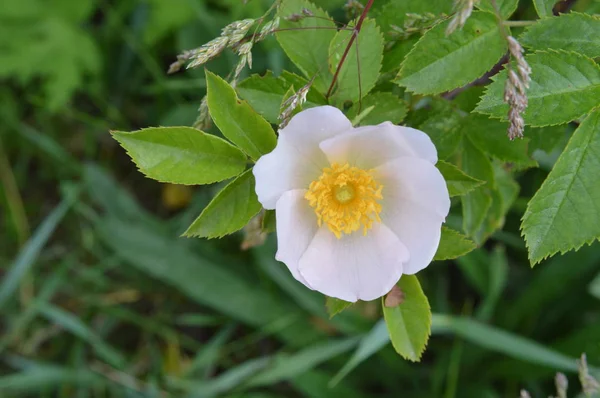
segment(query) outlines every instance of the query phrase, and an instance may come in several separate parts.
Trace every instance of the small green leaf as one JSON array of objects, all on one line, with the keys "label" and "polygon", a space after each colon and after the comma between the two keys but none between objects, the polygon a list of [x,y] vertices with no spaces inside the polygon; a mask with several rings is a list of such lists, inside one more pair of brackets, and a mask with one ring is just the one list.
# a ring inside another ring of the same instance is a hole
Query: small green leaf
[{"label": "small green leaf", "polygon": [[506,44],[499,30],[495,15],[485,12],[473,12],[462,29],[447,35],[446,31],[449,20],[435,26],[425,33],[410,53],[406,56],[396,82],[400,85],[417,94],[435,94],[454,89],[462,86],[478,78],[493,67],[506,51]]},{"label": "small green leaf", "polygon": [[600,186],[597,180],[600,167],[600,111],[597,110],[589,115],[577,129],[542,186],[528,204],[521,227],[529,250],[529,257],[533,265],[558,252],[564,252],[581,247],[585,243],[589,244],[600,237]]},{"label": "small green leaf", "polygon": [[[336,33],[336,24],[325,11],[306,0],[285,0],[280,4],[277,14],[281,21],[276,37],[281,46],[289,58],[304,74],[309,79],[315,77],[314,85],[321,93],[326,91],[331,81],[332,76],[327,69],[329,53],[329,45]],[[294,14],[302,14],[303,9],[309,10],[315,17],[305,18],[295,22],[289,21],[287,18]]]},{"label": "small green leaf", "polygon": [[246,166],[246,156],[238,149],[221,138],[207,134],[199,130],[189,127],[154,127],[131,132],[112,131],[112,135],[126,150],[143,174],[158,181],[189,185],[214,183],[240,174]]},{"label": "small green leaf", "polygon": [[474,242],[459,232],[444,226],[443,225],[442,230],[441,240],[433,260],[445,260],[454,259],[470,252],[478,246]]},{"label": "small green leaf", "polygon": [[[379,76],[383,57],[384,39],[374,20],[366,19],[341,68],[336,83],[337,87],[333,94],[333,100],[341,102],[348,100],[356,101],[367,94],[375,85]],[[340,30],[331,42],[329,49],[329,66],[332,73],[336,71],[347,44],[355,32],[347,30]]]},{"label": "small green leaf", "polygon": [[494,185],[494,174],[491,162],[488,157],[473,144],[466,136],[463,143],[462,160],[462,169],[468,174],[483,181],[487,182],[487,185],[479,188],[461,197],[463,216],[463,230],[470,236],[474,238],[486,219],[487,214],[492,204],[492,199],[490,189]]},{"label": "small green leaf", "polygon": [[[584,115],[600,104],[600,67],[591,59],[579,54],[562,52],[545,52],[541,51],[527,56],[526,59],[532,69],[530,88],[527,92],[528,106],[524,114],[525,124],[537,127],[567,123]],[[507,71],[503,71],[492,79],[493,80],[475,111],[489,115],[507,121],[508,106],[503,99]]]},{"label": "small green leaf", "polygon": [[[516,10],[518,6],[518,0],[496,0],[497,5],[503,18],[508,19]],[[479,9],[495,13],[495,9],[491,1],[484,1],[479,2],[477,6]]]},{"label": "small green leaf", "polygon": [[553,9],[554,5],[560,0],[533,0],[534,6],[540,18],[552,17],[553,15]]},{"label": "small green leaf", "polygon": [[239,100],[233,88],[224,80],[206,69],[207,98],[210,115],[217,126],[226,137],[245,152],[254,160],[274,149],[277,139],[269,123],[245,102]]},{"label": "small green leaf", "polygon": [[[286,93],[292,86],[298,90],[308,83],[304,78],[285,71],[280,77],[276,77],[270,72],[263,76],[253,75],[237,84],[237,91],[241,98],[247,101],[251,107],[264,117],[270,123],[277,124],[279,115],[280,107],[283,98]],[[307,100],[303,105],[303,109],[324,105],[327,103],[323,95],[311,88],[307,95]]]},{"label": "small green leaf", "polygon": [[326,307],[328,313],[331,319],[336,315],[352,305],[353,303],[349,302],[339,299],[331,297],[326,297]]},{"label": "small green leaf", "polygon": [[529,152],[532,153],[536,150],[539,149],[547,153],[552,152],[565,137],[566,128],[563,124],[558,126],[549,126],[538,128],[526,128],[524,134],[526,137],[530,138],[529,148]]},{"label": "small green leaf", "polygon": [[504,162],[511,162],[523,167],[533,167],[537,166],[537,162],[529,157],[528,150],[528,145],[529,139],[525,138],[512,141],[508,139],[507,134],[508,124],[496,120],[492,120],[484,116],[473,114],[464,119],[463,127],[463,132],[469,137],[473,144],[485,153]]},{"label": "small green leaf", "polygon": [[600,56],[600,18],[595,16],[579,13],[572,12],[567,14],[563,14],[559,17],[547,18],[529,27],[520,38],[521,43],[526,46],[538,50],[545,50],[549,49],[571,51],[579,53],[592,58]]},{"label": "small green leaf", "polygon": [[360,103],[356,103],[349,109],[347,116],[351,121],[360,113],[359,109],[362,111],[370,107],[374,107],[360,122],[361,125],[376,125],[386,121],[389,121],[395,124],[399,124],[405,117],[408,111],[406,102],[390,92],[375,92],[364,97]]},{"label": "small green leaf", "polygon": [[402,275],[396,286],[400,289],[403,294],[403,301],[398,305],[394,307],[385,307],[385,298],[382,298],[383,313],[394,349],[405,359],[415,362],[419,361],[428,341],[431,331],[431,312],[428,300],[421,288],[419,281],[415,275]]},{"label": "small green leaf", "polygon": [[446,181],[447,186],[451,197],[464,195],[485,183],[486,182],[474,178],[466,174],[454,165],[443,161],[438,161],[436,165]]},{"label": "small green leaf", "polygon": [[255,180],[251,169],[248,169],[230,183],[218,193],[202,212],[198,218],[193,222],[183,235],[190,237],[199,237],[212,238],[221,237],[235,232],[244,227],[252,217],[254,217],[261,209],[261,205],[258,201],[255,191]]}]

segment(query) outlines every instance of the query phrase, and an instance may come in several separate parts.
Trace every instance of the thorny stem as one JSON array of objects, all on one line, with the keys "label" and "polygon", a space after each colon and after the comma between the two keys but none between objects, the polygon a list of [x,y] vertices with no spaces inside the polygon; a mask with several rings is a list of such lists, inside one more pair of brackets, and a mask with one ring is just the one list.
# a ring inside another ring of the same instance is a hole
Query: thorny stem
[{"label": "thorny stem", "polygon": [[366,18],[368,12],[372,6],[375,0],[369,0],[365,6],[354,29],[350,39],[338,64],[334,75],[331,83],[327,92],[326,97],[328,98],[330,97],[334,87],[339,75],[341,69],[356,38],[359,33],[365,18]]}]

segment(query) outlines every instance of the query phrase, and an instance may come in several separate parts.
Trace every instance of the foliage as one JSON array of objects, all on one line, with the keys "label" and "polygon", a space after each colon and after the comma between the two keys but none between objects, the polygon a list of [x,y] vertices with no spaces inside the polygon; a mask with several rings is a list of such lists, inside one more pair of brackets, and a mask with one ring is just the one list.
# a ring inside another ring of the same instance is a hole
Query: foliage
[{"label": "foliage", "polygon": [[[598,164],[600,85],[598,1],[578,1],[573,12],[552,0],[498,1],[500,17],[491,3],[481,0],[462,28],[447,35],[455,10],[449,0],[375,1],[339,72],[338,66],[358,22],[343,1],[284,0],[274,9],[271,2],[180,0],[174,2],[126,0],[121,2],[10,0],[0,6],[0,98],[0,204],[3,216],[0,220],[0,305],[4,327],[0,342],[2,396],[84,396],[365,397],[370,396],[445,397],[518,396],[522,387],[535,396],[553,395],[554,372],[567,372],[570,396],[578,391],[576,358],[586,351],[592,378],[600,373],[598,306],[600,279]],[[304,288],[275,258],[275,213],[261,210],[254,191],[253,163],[274,147],[282,110],[295,100],[299,109],[331,104],[341,109],[358,126],[390,121],[426,131],[438,149],[439,168],[453,198],[434,263],[416,276],[404,275],[398,283],[397,303],[361,302],[351,305]],[[251,46],[252,61],[236,80],[231,78],[241,56],[235,44],[208,64],[206,72],[192,69],[167,78],[165,72],[177,53],[207,43],[232,21],[251,18],[257,21],[243,41],[279,17],[278,26]],[[505,35],[511,34],[523,45],[531,73],[523,139],[509,141],[505,132],[511,121],[504,98],[507,80],[518,65]],[[210,116],[202,131],[188,126]],[[182,235],[223,240],[184,239]]]}]

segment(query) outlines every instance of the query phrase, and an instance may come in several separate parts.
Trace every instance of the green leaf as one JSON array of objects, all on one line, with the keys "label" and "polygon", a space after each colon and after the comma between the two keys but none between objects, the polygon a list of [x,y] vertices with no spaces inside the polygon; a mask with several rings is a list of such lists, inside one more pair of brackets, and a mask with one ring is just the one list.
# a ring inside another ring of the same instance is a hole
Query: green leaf
[{"label": "green leaf", "polygon": [[462,135],[461,126],[463,117],[460,112],[455,109],[449,101],[443,100],[433,100],[431,107],[420,110],[420,113],[425,116],[425,120],[421,122],[417,122],[418,129],[428,134],[432,141],[435,145],[440,159],[448,159],[456,150],[461,140]]},{"label": "green leaf", "polygon": [[499,30],[495,15],[485,12],[473,12],[462,29],[454,32],[450,35],[446,35],[446,31],[449,20],[435,26],[425,33],[404,61],[396,82],[400,85],[417,94],[435,94],[454,89],[462,86],[478,78],[493,67],[506,51],[506,44]]},{"label": "green leaf", "polygon": [[[532,70],[530,87],[527,92],[528,106],[524,114],[525,124],[536,127],[567,123],[584,115],[600,104],[600,69],[594,61],[584,56],[575,53],[557,52],[539,52],[525,56]],[[475,111],[489,115],[507,121],[508,106],[503,99],[504,89],[507,73],[503,71],[492,79],[493,80]]]},{"label": "green leaf", "polygon": [[[365,19],[360,31],[349,52],[339,72],[333,97],[335,101],[342,102],[347,100],[356,101],[367,94],[375,85],[379,76],[383,58],[384,40],[379,28],[372,19]],[[332,73],[336,71],[342,56],[354,32],[346,30],[340,30],[331,42],[329,49],[329,66]]]},{"label": "green leaf", "polygon": [[533,265],[558,252],[564,252],[581,247],[585,243],[589,244],[600,237],[600,186],[597,179],[600,168],[600,111],[597,110],[588,116],[577,129],[545,181],[529,203],[522,222],[522,229],[529,252],[529,257]]},{"label": "green leaf", "polygon": [[331,297],[326,297],[326,307],[328,313],[331,319],[336,315],[352,305],[353,303],[349,302],[339,299]]},{"label": "green leaf", "polygon": [[213,136],[191,127],[154,127],[131,132],[111,132],[113,136],[127,151],[142,173],[150,178],[163,182],[191,185],[196,184],[208,184],[236,176],[244,170],[246,165],[246,156],[238,149],[219,137]]},{"label": "green leaf", "polygon": [[389,121],[395,124],[399,124],[405,117],[408,111],[406,102],[390,92],[375,92],[365,96],[360,103],[355,103],[349,110],[347,116],[351,121],[361,112],[373,106],[372,110],[361,119],[360,125],[376,125],[386,121]]},{"label": "green leaf", "polygon": [[552,17],[553,15],[553,9],[554,5],[560,0],[533,0],[534,6],[540,18]]},{"label": "green leaf", "polygon": [[383,314],[387,325],[391,341],[394,348],[403,358],[415,362],[419,361],[428,341],[431,330],[431,312],[429,303],[421,288],[419,281],[415,275],[402,275],[396,286],[403,292],[403,301],[398,305],[394,307],[385,307],[385,297],[382,297]]},{"label": "green leaf", "polygon": [[255,161],[261,156],[272,151],[276,144],[277,138],[269,123],[245,102],[239,100],[233,88],[224,80],[206,69],[207,99],[210,115],[217,126],[226,137],[250,156]]},{"label": "green leaf", "polygon": [[488,183],[487,185],[479,188],[461,197],[463,216],[463,229],[469,236],[474,237],[484,222],[492,203],[492,199],[489,187],[494,186],[494,175],[492,165],[488,157],[473,144],[466,136],[463,143],[462,160],[462,169],[468,174]]},{"label": "green leaf", "polygon": [[564,125],[560,125],[558,126],[549,126],[538,128],[526,128],[524,134],[526,137],[530,138],[529,148],[529,152],[532,153],[536,150],[539,149],[547,153],[552,152],[565,137],[566,129]]},{"label": "green leaf", "polygon": [[[508,19],[516,10],[518,6],[518,0],[496,0],[497,5],[500,10],[500,13],[504,19]],[[482,10],[495,13],[495,9],[491,1],[487,1],[483,0],[485,1],[480,1],[477,5],[478,8]]]},{"label": "green leaf", "polygon": [[598,274],[592,281],[589,285],[588,290],[591,295],[600,300],[600,274]]},{"label": "green leaf", "polygon": [[[280,4],[277,14],[281,22],[276,37],[279,43],[287,55],[309,80],[315,77],[314,85],[319,91],[325,92],[330,84],[332,76],[328,70],[329,44],[336,34],[336,24],[325,11],[306,0],[285,0]],[[302,14],[303,9],[309,9],[315,17],[304,18],[296,22],[290,21],[286,18],[294,14]]]},{"label": "green leaf", "polygon": [[407,14],[418,14],[423,15],[429,13],[440,16],[450,14],[453,7],[453,2],[446,0],[431,0],[427,1],[419,0],[405,0],[401,1],[389,1],[376,14],[376,20],[381,29],[384,34],[391,30],[393,26],[403,27],[407,18]]},{"label": "green leaf", "polygon": [[513,178],[510,173],[503,169],[497,162],[493,164],[495,187],[490,192],[492,200],[491,207],[483,224],[474,237],[475,241],[481,243],[497,230],[503,227],[506,215],[518,195],[520,187],[518,183]]},{"label": "green leaf", "polygon": [[442,228],[442,233],[440,243],[434,258],[435,261],[444,260],[448,260],[456,258],[466,254],[473,250],[478,246],[475,243],[459,232],[444,226]]},{"label": "green leaf", "polygon": [[451,197],[464,195],[485,183],[486,182],[474,178],[466,174],[454,165],[443,161],[438,161],[436,165],[446,181],[447,186]]},{"label": "green leaf", "polygon": [[262,207],[257,198],[255,191],[255,180],[251,169],[248,169],[220,191],[202,212],[198,218],[193,222],[183,235],[190,237],[201,237],[210,238],[221,237],[235,232],[244,227],[252,217],[259,213]]},{"label": "green leaf", "polygon": [[[298,90],[308,83],[305,79],[287,72],[276,78],[270,71],[265,76],[253,75],[237,84],[237,91],[240,97],[248,102],[250,106],[265,118],[269,123],[277,124],[281,105],[284,96],[289,89],[293,86],[295,90]],[[327,103],[323,95],[311,88],[307,95],[307,100],[303,105],[303,109],[324,105]]]},{"label": "green leaf", "polygon": [[275,210],[265,210],[261,225],[262,231],[265,233],[271,233],[276,231],[276,219]]},{"label": "green leaf", "polygon": [[523,167],[532,167],[537,166],[537,162],[529,157],[528,150],[528,145],[529,139],[526,138],[510,141],[507,135],[508,124],[496,120],[492,120],[484,116],[474,114],[464,119],[463,131],[470,139],[474,145],[478,147],[481,151],[504,162],[511,162]]},{"label": "green leaf", "polygon": [[549,49],[571,51],[579,53],[593,58],[600,56],[600,18],[595,16],[579,13],[572,12],[556,17],[543,19],[539,22],[529,27],[520,38],[521,43],[526,46],[538,50],[545,50]]}]

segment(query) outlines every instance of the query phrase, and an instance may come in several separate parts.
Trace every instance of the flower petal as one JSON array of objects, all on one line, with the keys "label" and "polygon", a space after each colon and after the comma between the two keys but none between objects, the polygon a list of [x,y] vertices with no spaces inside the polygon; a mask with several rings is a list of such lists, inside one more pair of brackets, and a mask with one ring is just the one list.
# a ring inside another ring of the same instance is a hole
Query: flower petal
[{"label": "flower petal", "polygon": [[274,209],[277,201],[284,192],[293,189],[304,189],[322,173],[322,169],[330,164],[318,145],[322,141],[352,129],[350,121],[336,108],[329,106],[322,106],[308,109],[299,113],[292,118],[286,127],[280,130],[276,148],[270,153],[261,157],[257,162],[253,170],[256,180],[256,192],[261,203],[266,209]]},{"label": "flower petal", "polygon": [[298,271],[298,264],[301,257],[316,234],[318,229],[316,214],[304,197],[306,190],[292,190],[284,193],[277,202],[276,207],[276,220],[278,248],[275,258],[285,264],[296,279],[308,287],[312,288]]},{"label": "flower petal", "polygon": [[333,137],[322,142],[320,146],[331,163],[343,163],[348,162],[355,166],[365,169],[370,169],[400,157],[416,157],[424,159],[433,164],[437,163],[437,151],[428,135],[418,130],[407,127],[393,125],[389,122],[385,122],[376,126],[367,126],[356,128],[350,133]]},{"label": "flower petal", "polygon": [[365,236],[360,231],[349,235],[343,235],[341,239],[337,239],[333,233],[324,226],[320,228],[300,260],[299,271],[312,288],[328,296],[351,302],[359,300],[373,300],[389,292],[402,275],[403,267],[402,263],[408,260],[409,256],[407,249],[393,232],[381,223],[377,223]]},{"label": "flower petal", "polygon": [[408,262],[404,264],[404,274],[413,274],[425,268],[432,260],[439,244],[441,233],[441,226],[450,209],[450,199],[445,181],[435,166],[425,160],[413,158],[400,158],[379,167],[375,170],[377,181],[384,186],[383,190],[382,211],[380,215],[382,222],[392,230],[409,250],[410,258]]}]

